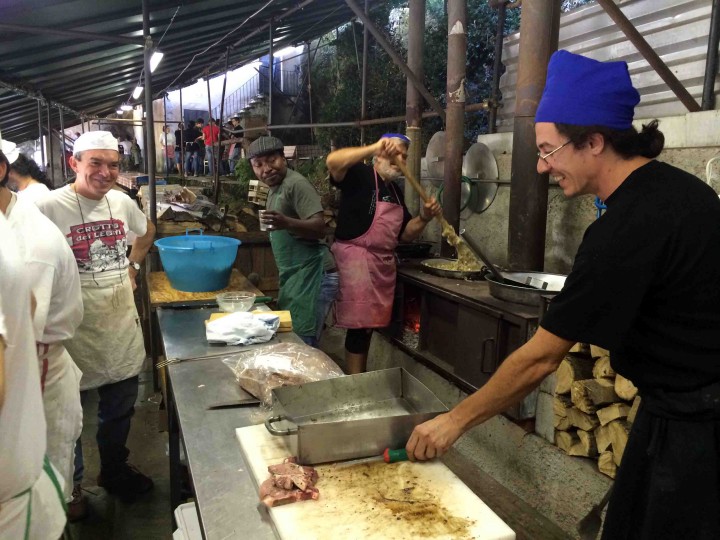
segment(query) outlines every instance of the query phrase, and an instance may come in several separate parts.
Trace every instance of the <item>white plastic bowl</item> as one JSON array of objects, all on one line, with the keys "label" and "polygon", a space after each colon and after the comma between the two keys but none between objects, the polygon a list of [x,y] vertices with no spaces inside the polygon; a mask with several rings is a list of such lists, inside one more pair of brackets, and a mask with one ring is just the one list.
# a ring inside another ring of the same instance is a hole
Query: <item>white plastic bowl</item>
[{"label": "white plastic bowl", "polygon": [[216,298],[218,305],[223,312],[231,313],[236,312],[247,312],[253,305],[255,300],[256,294],[248,291],[231,291],[229,292],[221,293],[216,296]]}]

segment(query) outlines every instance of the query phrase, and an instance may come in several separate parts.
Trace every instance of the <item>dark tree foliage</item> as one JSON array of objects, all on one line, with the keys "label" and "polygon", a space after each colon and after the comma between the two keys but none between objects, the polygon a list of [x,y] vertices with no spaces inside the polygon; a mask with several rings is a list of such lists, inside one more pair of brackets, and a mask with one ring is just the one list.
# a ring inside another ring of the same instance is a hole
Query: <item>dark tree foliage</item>
[{"label": "dark tree foliage", "polygon": [[[324,37],[312,64],[312,105],[314,122],[340,122],[358,120],[361,115],[361,74],[363,25],[355,21],[340,28]],[[468,104],[481,102],[491,96],[494,45],[497,26],[497,10],[489,7],[487,0],[467,0],[467,55],[466,100]],[[405,115],[406,81],[405,77],[386,52],[371,36],[368,59],[369,68],[366,93],[367,119]],[[447,17],[444,0],[427,0],[424,51],[424,82],[431,94],[445,107],[447,57]],[[407,0],[389,0],[371,11],[371,18],[389,39],[396,51],[406,60],[407,20]],[[338,147],[360,145],[360,129],[339,127],[317,129],[315,133],[319,144],[329,148],[331,141]],[[466,114],[465,135],[467,142],[488,131],[488,121],[486,112]],[[397,123],[366,127],[365,143],[373,142],[384,132],[403,132],[405,128],[404,120]],[[516,32],[520,25],[521,9],[508,9],[506,17],[504,36]],[[423,121],[424,146],[435,131],[444,129],[439,118],[430,118]],[[562,8],[566,11],[589,2],[591,0],[564,0]],[[296,108],[307,111],[307,91]]]}]

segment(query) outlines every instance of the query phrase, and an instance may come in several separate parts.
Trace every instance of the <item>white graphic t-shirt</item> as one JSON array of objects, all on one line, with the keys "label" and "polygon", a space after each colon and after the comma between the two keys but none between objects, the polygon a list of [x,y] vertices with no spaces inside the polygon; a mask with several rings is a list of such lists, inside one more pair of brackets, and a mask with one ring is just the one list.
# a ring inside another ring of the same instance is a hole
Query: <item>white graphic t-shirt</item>
[{"label": "white graphic t-shirt", "polygon": [[127,247],[127,233],[131,231],[142,237],[147,231],[147,219],[135,202],[122,192],[111,190],[100,200],[89,199],[78,194],[69,185],[51,192],[36,203],[42,212],[56,224],[65,237],[75,257],[82,281],[91,280],[107,282],[114,282],[126,273],[128,262],[126,255]]}]

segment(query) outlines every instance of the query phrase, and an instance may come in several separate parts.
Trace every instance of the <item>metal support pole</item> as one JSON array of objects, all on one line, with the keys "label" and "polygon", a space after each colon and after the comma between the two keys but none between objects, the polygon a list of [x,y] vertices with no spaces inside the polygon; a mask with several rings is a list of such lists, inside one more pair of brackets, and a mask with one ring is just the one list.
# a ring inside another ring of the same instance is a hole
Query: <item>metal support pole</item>
[{"label": "metal support pole", "polygon": [[274,31],[272,18],[269,23],[269,50],[268,54],[269,58],[269,82],[268,105],[267,121],[268,125],[272,124],[273,102],[274,71],[274,58],[273,35]]},{"label": "metal support pole", "polygon": [[148,205],[150,213],[150,219],[153,224],[157,225],[156,184],[156,162],[154,128],[154,116],[152,94],[152,82],[150,66],[150,60],[152,53],[153,44],[150,35],[149,6],[149,0],[142,0],[143,30],[143,35],[145,39],[144,58],[144,72],[145,86],[144,90],[145,100],[145,135],[146,143],[145,147],[148,178]]},{"label": "metal support pole", "polygon": [[497,129],[497,118],[500,96],[500,72],[502,65],[502,49],[506,16],[506,1],[501,1],[498,5],[498,17],[494,53],[494,58],[491,97],[492,104],[489,110],[488,121],[488,129],[489,133],[496,133]]},{"label": "metal support pole", "polygon": [[720,0],[713,0],[710,25],[710,30],[708,40],[708,48],[701,106],[702,110],[713,110],[715,105],[715,85],[718,69],[718,49],[720,42]]},{"label": "metal support pole", "polygon": [[167,125],[167,94],[163,94],[163,118],[162,135],[164,142],[165,148],[164,152],[165,170],[165,177],[169,176],[170,172],[169,165],[169,159],[167,155],[167,147],[168,141],[166,129]]},{"label": "metal support pole", "polygon": [[41,156],[42,166],[45,170],[47,164],[46,157],[45,147],[43,138],[42,123],[42,110],[41,103],[38,99],[37,103],[38,117],[38,133]]},{"label": "metal support pole", "polygon": [[[467,13],[466,0],[448,0],[448,42],[447,65],[447,95],[445,153],[443,207],[444,217],[455,230],[459,230],[461,190],[462,158],[464,143],[464,125],[465,87],[467,52]],[[453,248],[443,241],[441,251],[445,255],[449,255]]]},{"label": "metal support pole", "polygon": [[223,127],[224,105],[226,91],[227,73],[228,69],[230,48],[228,47],[226,51],[225,73],[224,75],[220,109],[220,117],[218,121],[218,144],[215,159],[214,184],[214,195],[213,202],[217,205],[219,200],[221,183],[220,185],[219,174],[220,166],[223,149],[221,142],[222,140]]},{"label": "metal support pole", "polygon": [[[367,25],[363,24],[363,44],[361,94],[361,120],[365,120],[367,115],[366,91],[367,87],[368,65],[369,35],[369,31]],[[365,128],[362,126],[360,133],[360,145],[365,146]],[[365,0],[364,11],[367,17],[369,11],[369,0]]]},{"label": "metal support pole", "polygon": [[[212,119],[211,94],[209,75],[206,75],[207,98],[208,102],[208,121],[206,126],[210,126],[210,119]],[[203,169],[202,173],[203,177],[205,172],[204,169],[204,160],[207,156],[207,141],[202,140],[205,144],[205,156],[203,159],[203,163],[202,165]],[[210,163],[208,160],[208,167],[210,167]]]},{"label": "metal support pole", "polygon": [[47,172],[52,184],[55,185],[55,178],[54,163],[55,165],[53,150],[52,132],[51,115],[51,111],[50,107],[49,102],[46,102],[47,122],[47,127],[48,139],[47,137],[48,160],[49,166]]},{"label": "metal support pole", "polygon": [[[696,112],[700,110],[700,106],[655,51],[647,42],[614,2],[613,0],[598,0],[598,4],[602,6],[605,11],[637,49],[649,64],[657,73],[690,112]],[[523,4],[523,13],[527,5]]]},{"label": "metal support pole", "polygon": [[[310,124],[313,124],[312,94],[311,71],[310,44],[310,40],[307,43],[307,80],[309,111],[309,120]],[[310,136],[311,144],[314,144],[314,131],[311,126],[310,131]],[[319,41],[318,46],[319,48]],[[317,46],[316,51],[317,53]]]},{"label": "metal support pole", "polygon": [[85,118],[83,115],[81,118],[81,133],[85,133]]},{"label": "metal support pole", "polygon": [[61,138],[61,148],[62,164],[63,180],[66,184],[68,178],[67,169],[66,146],[66,141],[63,110],[62,108],[58,108],[59,113],[59,117]]},{"label": "metal support pole", "polygon": [[[410,81],[406,82],[406,134],[411,142],[409,149],[407,165],[409,172],[416,178],[421,178],[422,138],[421,128],[422,124],[422,96]],[[425,24],[425,14],[426,0],[409,0],[408,54],[408,65],[418,79],[423,80],[424,75],[423,64],[423,47]],[[420,201],[419,194],[413,189],[406,189],[404,194],[406,206],[414,216],[420,211]]]},{"label": "metal support pole", "polygon": [[545,83],[549,59],[558,46],[560,11],[560,3],[555,0],[542,0],[523,3],[520,37],[520,48],[516,92],[516,112],[514,122],[508,241],[508,261],[511,269],[543,270],[547,214],[548,176],[537,174],[537,160],[534,125],[534,117]]},{"label": "metal support pole", "polygon": [[180,87],[179,92],[180,114],[180,123],[182,123],[182,127],[180,130],[180,156],[181,160],[180,165],[180,174],[181,178],[185,178],[185,158],[184,160],[185,152],[184,136],[185,130],[185,123],[183,106],[182,93],[182,87]]},{"label": "metal support pole", "polygon": [[364,24],[375,39],[383,48],[403,73],[413,84],[417,88],[428,103],[438,114],[445,123],[445,111],[435,98],[433,97],[423,84],[412,72],[385,37],[375,26],[359,7],[354,0],[344,0],[355,14]]}]

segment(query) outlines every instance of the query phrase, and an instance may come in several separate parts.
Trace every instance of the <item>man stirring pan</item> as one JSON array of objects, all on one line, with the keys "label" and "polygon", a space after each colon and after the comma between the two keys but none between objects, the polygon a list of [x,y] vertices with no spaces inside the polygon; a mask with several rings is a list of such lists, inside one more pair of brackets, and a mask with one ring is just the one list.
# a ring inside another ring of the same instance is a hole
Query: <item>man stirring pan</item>
[{"label": "man stirring pan", "polygon": [[[84,312],[84,318],[74,337],[66,343],[66,348],[83,373],[80,385],[82,398],[91,389],[97,389],[99,395],[97,440],[101,464],[98,485],[126,500],[152,489],[153,481],[127,462],[129,452],[126,445],[138,392],[138,376],[146,356],[140,322],[133,296],[136,276],[153,240],[155,228],[131,198],[113,189],[119,173],[118,142],[110,132],[93,130],[82,135],[75,141],[71,165],[77,176],[75,183],[56,190],[37,202],[39,209],[54,222],[66,238],[74,254],[79,269]],[[74,499],[70,506],[70,518],[79,518],[85,515],[85,505],[80,490],[83,471],[82,447],[78,438],[75,460]],[[126,256],[128,230],[137,234],[130,255]]]},{"label": "man stirring pan", "polygon": [[551,174],[567,197],[593,193],[605,201],[607,212],[587,229],[562,292],[555,297],[533,338],[507,358],[487,384],[448,412],[417,427],[406,444],[410,459],[424,460],[440,456],[468,429],[507,409],[541,383],[557,367],[574,342],[594,343],[610,350],[613,369],[635,383],[642,398],[613,488],[603,532],[603,539],[639,539],[720,538],[720,285],[720,200],[709,186],[688,173],[653,159],[663,150],[664,138],[653,121],[637,132],[631,123],[639,98],[624,62],[602,63],[561,50],[551,57],[546,87],[536,114],[537,172]]},{"label": "man stirring pan", "polygon": [[[372,329],[387,326],[390,322],[396,279],[396,267],[394,250],[399,240],[411,241],[419,237],[427,223],[442,210],[434,199],[425,204],[418,217],[413,218],[404,203],[404,197],[396,181],[402,173],[392,160],[406,160],[410,140],[402,134],[387,133],[373,144],[362,147],[349,147],[330,153],[327,158],[327,165],[333,183],[342,193],[333,249],[340,276],[340,289],[336,305],[337,327],[348,328],[345,342],[347,370],[350,374],[365,372]],[[373,166],[366,165],[361,161],[373,157]]]},{"label": "man stirring pan", "polygon": [[326,244],[321,241],[325,235],[325,225],[320,197],[313,185],[304,177],[288,167],[282,141],[275,137],[263,136],[252,142],[248,149],[249,161],[257,178],[269,187],[269,194],[262,219],[270,231],[270,239],[280,278],[279,308],[291,311],[294,332],[307,344],[317,347],[323,325],[329,309],[337,294],[338,278],[334,260]]}]

